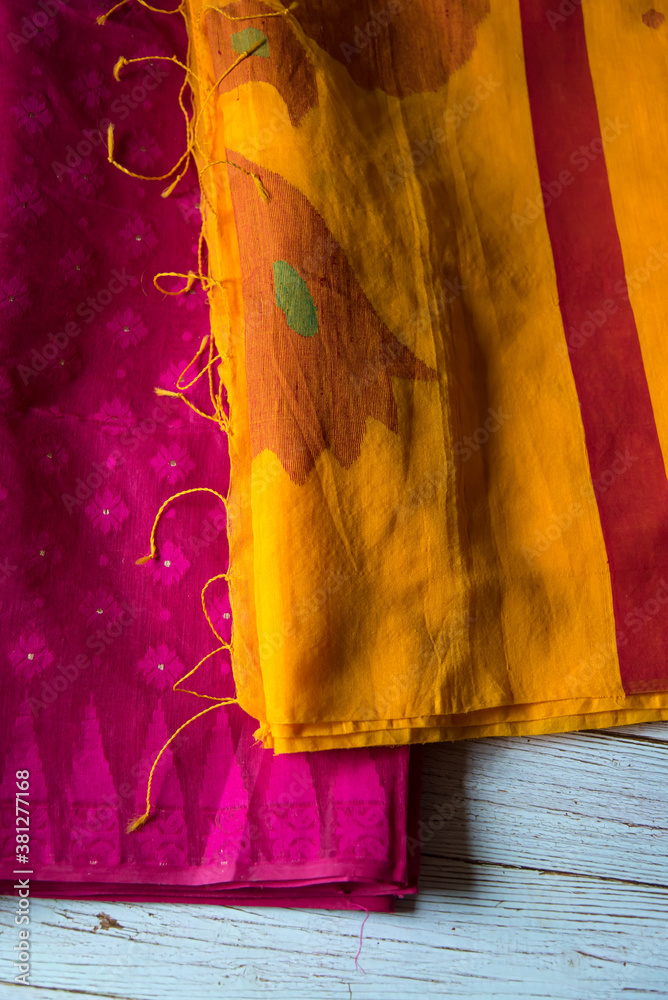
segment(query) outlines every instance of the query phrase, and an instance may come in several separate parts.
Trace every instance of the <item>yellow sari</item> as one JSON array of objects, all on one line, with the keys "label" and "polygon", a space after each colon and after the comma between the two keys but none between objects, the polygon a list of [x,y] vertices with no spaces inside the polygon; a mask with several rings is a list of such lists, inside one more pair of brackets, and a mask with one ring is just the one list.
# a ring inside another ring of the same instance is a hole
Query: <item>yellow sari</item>
[{"label": "yellow sari", "polygon": [[440,1],[306,0],[289,9],[272,0],[215,4],[186,0],[214,338],[228,395],[232,478],[228,501],[234,670],[239,704],[259,721],[258,737],[277,752],[565,730],[668,718],[668,496],[664,460],[668,444],[668,401],[664,349],[668,134],[664,120],[668,27],[633,0],[613,6],[601,0],[561,13],[543,0]]}]

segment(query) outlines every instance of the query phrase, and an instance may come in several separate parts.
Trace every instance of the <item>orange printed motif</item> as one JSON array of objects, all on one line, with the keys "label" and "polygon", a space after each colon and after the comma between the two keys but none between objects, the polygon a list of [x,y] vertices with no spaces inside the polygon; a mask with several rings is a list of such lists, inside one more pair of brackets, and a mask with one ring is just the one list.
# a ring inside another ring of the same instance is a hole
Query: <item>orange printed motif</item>
[{"label": "orange printed motif", "polygon": [[285,17],[275,16],[257,17],[262,14],[270,14],[273,10],[259,0],[241,0],[223,8],[230,17],[216,11],[208,11],[205,21],[215,77],[219,78],[243,52],[254,48],[263,34],[266,40],[235,68],[234,73],[220,84],[223,89],[228,90],[252,81],[268,82],[276,88],[286,104],[291,124],[297,126],[308,109],[318,103],[314,69]]},{"label": "orange printed motif", "polygon": [[295,16],[306,34],[331,56],[344,64],[357,85],[368,90],[378,88],[393,96],[403,97],[412,93],[439,90],[454,72],[469,60],[475,48],[477,26],[490,12],[489,0],[423,0],[419,3],[411,0],[310,0],[296,8]]},{"label": "orange printed motif", "polygon": [[246,338],[246,362],[251,439],[254,457],[267,448],[275,453],[294,482],[304,483],[319,454],[328,448],[346,469],[359,457],[368,417],[379,419],[390,431],[398,432],[398,414],[391,381],[392,376],[410,379],[434,380],[437,373],[413,355],[382,322],[364,294],[342,250],[308,200],[280,176],[228,152],[242,168],[260,174],[271,200],[261,200],[250,177],[239,169],[229,171],[242,264]]}]

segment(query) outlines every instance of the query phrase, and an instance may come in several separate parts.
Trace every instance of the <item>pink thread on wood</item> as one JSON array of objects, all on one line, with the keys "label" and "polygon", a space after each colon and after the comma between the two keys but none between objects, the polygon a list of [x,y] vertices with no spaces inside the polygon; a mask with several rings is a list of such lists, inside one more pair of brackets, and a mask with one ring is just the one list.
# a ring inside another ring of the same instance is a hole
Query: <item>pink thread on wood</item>
[{"label": "pink thread on wood", "polygon": [[360,970],[364,974],[366,974],[364,969],[359,964],[359,958],[361,953],[363,942],[363,933],[365,924],[370,915],[370,911],[365,907],[360,904],[355,903],[351,903],[352,906],[365,912],[365,917],[362,923],[360,930],[359,948],[354,960],[356,970]]}]

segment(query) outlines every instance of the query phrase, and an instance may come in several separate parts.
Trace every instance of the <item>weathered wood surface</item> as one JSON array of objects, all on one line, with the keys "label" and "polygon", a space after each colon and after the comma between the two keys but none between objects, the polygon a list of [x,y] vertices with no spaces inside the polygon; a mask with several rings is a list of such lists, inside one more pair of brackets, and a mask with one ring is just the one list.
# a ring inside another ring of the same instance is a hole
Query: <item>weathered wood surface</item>
[{"label": "weathered wood surface", "polygon": [[[207,1000],[214,997],[245,1000],[268,996],[297,1000],[398,1000],[428,997],[551,1000],[632,1000],[668,998],[668,724],[611,731],[513,740],[487,740],[426,748],[423,784],[423,869],[419,899],[400,901],[396,915],[371,915],[366,923],[360,972],[354,966],[363,914],[252,908],[32,901],[32,986],[13,986],[12,953],[17,937],[13,923],[14,901],[5,897],[0,904],[0,998],[33,997],[37,1000],[76,1000],[82,996],[134,1000]],[[104,910],[123,927],[102,930],[96,915]]]}]

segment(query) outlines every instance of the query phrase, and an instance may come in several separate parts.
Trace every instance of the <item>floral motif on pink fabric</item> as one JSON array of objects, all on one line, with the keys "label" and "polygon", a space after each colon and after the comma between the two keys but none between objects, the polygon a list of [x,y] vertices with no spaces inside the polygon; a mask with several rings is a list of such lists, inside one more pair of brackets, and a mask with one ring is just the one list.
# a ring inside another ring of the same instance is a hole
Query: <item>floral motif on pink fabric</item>
[{"label": "floral motif on pink fabric", "polygon": [[115,343],[119,344],[124,349],[137,345],[147,334],[147,330],[140,315],[134,312],[130,307],[118,311],[107,324],[107,329],[111,334]]},{"label": "floral motif on pink fabric", "polygon": [[74,249],[69,249],[65,255],[59,261],[59,265],[64,280],[76,288],[81,287],[87,280],[96,274],[96,269],[92,262],[92,255],[81,247]]},{"label": "floral motif on pink fabric", "polygon": [[93,419],[100,422],[102,431],[113,436],[129,431],[137,422],[129,405],[118,397],[114,397],[111,401],[103,402],[97,412],[93,415]]},{"label": "floral motif on pink fabric", "polygon": [[[231,608],[228,595],[226,592],[224,596],[217,596],[207,602],[207,607],[210,618],[217,632],[227,640],[230,638],[231,626]],[[221,581],[221,586],[225,586],[224,581]],[[212,585],[211,589],[216,586]]]},{"label": "floral motif on pink fabric", "polygon": [[146,129],[142,128],[134,131],[130,140],[128,148],[128,155],[130,160],[134,167],[142,170],[146,170],[153,167],[162,154],[162,151],[157,142],[155,136],[151,135]]},{"label": "floral motif on pink fabric", "polygon": [[104,183],[104,179],[99,169],[98,164],[89,158],[83,158],[76,165],[70,168],[70,179],[76,190],[84,197],[92,198]]},{"label": "floral motif on pink fabric", "polygon": [[99,589],[94,592],[89,591],[85,599],[79,606],[79,611],[86,616],[86,626],[103,626],[115,623],[121,615],[121,607],[112,595],[104,589]]},{"label": "floral motif on pink fabric", "polygon": [[178,307],[183,308],[191,312],[197,309],[206,308],[209,304],[207,295],[200,285],[196,285],[186,294],[177,297],[176,302]]},{"label": "floral motif on pink fabric", "polygon": [[126,226],[121,231],[121,237],[124,242],[126,251],[131,253],[135,257],[139,257],[149,253],[157,244],[157,239],[154,233],[152,225],[146,222],[139,217],[135,217],[127,222]]},{"label": "floral motif on pink fabric", "polygon": [[59,37],[58,30],[54,20],[50,20],[44,25],[36,26],[36,32],[34,36],[33,43],[37,49],[49,49]]},{"label": "floral motif on pink fabric", "polygon": [[33,183],[16,184],[5,200],[11,217],[24,225],[33,223],[46,212],[46,206],[39,189]]},{"label": "floral motif on pink fabric", "polygon": [[161,444],[158,454],[153,457],[150,463],[161,480],[166,479],[169,484],[173,485],[183,482],[188,474],[195,466],[186,449],[177,443]]},{"label": "floral motif on pink fabric", "polygon": [[74,88],[80,100],[87,107],[91,109],[100,105],[102,98],[109,97],[109,91],[105,84],[105,79],[101,72],[97,69],[93,68],[82,72],[74,83]]},{"label": "floral motif on pink fabric", "polygon": [[61,440],[48,436],[39,443],[36,456],[37,465],[44,474],[52,474],[56,473],[69,462],[69,455]]},{"label": "floral motif on pink fabric", "polygon": [[45,126],[49,125],[53,120],[52,115],[47,106],[45,98],[40,95],[28,95],[19,99],[19,103],[12,108],[12,112],[16,117],[18,125],[26,129],[29,134],[34,134],[43,132]]},{"label": "floral motif on pink fabric", "polygon": [[107,488],[102,493],[96,492],[95,496],[85,508],[85,512],[94,527],[106,535],[111,531],[118,531],[122,523],[129,516],[129,511],[123,501],[121,494],[116,494]]},{"label": "floral motif on pink fabric", "polygon": [[62,548],[57,542],[53,533],[47,530],[32,534],[31,540],[32,551],[27,560],[27,567],[33,574],[39,577],[44,576],[52,570],[53,566],[62,560]]},{"label": "floral motif on pink fabric", "polygon": [[201,197],[198,187],[182,195],[175,200],[177,204],[185,222],[201,226],[202,217],[200,205]]},{"label": "floral motif on pink fabric", "polygon": [[0,307],[4,311],[8,318],[14,318],[28,312],[31,307],[31,300],[28,291],[28,284],[18,276],[14,276],[6,280],[0,280]]},{"label": "floral motif on pink fabric", "polygon": [[44,638],[34,631],[28,630],[21,635],[16,645],[9,653],[9,660],[17,671],[22,671],[30,679],[50,665],[54,661],[54,656],[47,646]]},{"label": "floral motif on pink fabric", "polygon": [[190,567],[190,563],[183,553],[182,549],[171,541],[167,540],[160,547],[160,560],[154,570],[153,575],[154,582],[159,582],[168,586],[178,583]]},{"label": "floral motif on pink fabric", "polygon": [[173,362],[158,378],[158,385],[162,388],[169,389],[173,391],[177,391],[177,381],[181,373],[185,368],[187,364],[187,360],[183,360],[182,362],[178,363]]},{"label": "floral motif on pink fabric", "polygon": [[144,674],[148,681],[162,689],[173,686],[176,680],[185,673],[185,667],[174,649],[160,642],[156,647],[149,646],[145,656],[138,662],[138,667]]}]

